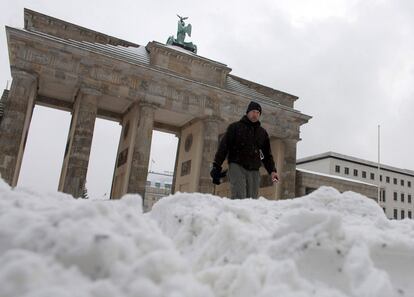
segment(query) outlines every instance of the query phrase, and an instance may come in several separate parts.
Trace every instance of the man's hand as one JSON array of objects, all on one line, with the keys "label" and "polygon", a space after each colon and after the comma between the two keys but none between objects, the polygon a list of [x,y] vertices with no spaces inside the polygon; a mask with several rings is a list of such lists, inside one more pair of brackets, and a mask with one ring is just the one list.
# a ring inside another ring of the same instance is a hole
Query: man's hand
[{"label": "man's hand", "polygon": [[274,170],[271,174],[272,183],[273,182],[277,182],[275,183],[279,182],[279,177],[277,173],[278,172],[274,172]]},{"label": "man's hand", "polygon": [[215,164],[213,164],[213,166],[210,172],[210,176],[211,176],[213,180],[212,182],[217,185],[221,184],[220,183],[220,179],[226,176],[227,172],[227,170],[223,172],[221,166],[219,166]]}]

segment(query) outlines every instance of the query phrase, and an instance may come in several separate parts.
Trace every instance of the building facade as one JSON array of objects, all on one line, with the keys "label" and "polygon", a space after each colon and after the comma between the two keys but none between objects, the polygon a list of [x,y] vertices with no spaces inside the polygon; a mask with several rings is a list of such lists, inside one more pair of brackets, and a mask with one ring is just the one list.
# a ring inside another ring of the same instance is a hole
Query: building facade
[{"label": "building facade", "polygon": [[[382,164],[380,164],[380,170],[378,170],[378,163],[332,152],[325,153],[304,158],[297,160],[297,166],[298,170],[306,170],[336,176],[361,182],[375,186],[377,190],[376,198],[383,209],[387,217],[391,219],[396,219],[413,218],[414,206],[413,198],[414,194],[414,171],[394,167]],[[380,189],[378,198],[378,188]]]},{"label": "building facade", "polygon": [[173,173],[167,172],[158,172],[150,171],[147,176],[146,189],[143,208],[145,212],[146,211],[150,210],[154,204],[162,198],[172,194]]},{"label": "building facade", "polygon": [[322,186],[328,186],[336,188],[339,192],[351,191],[359,193],[363,195],[376,201],[377,191],[377,186],[369,183],[351,179],[319,172],[302,169],[297,169],[296,176],[296,196],[299,197],[306,195],[312,192]]}]

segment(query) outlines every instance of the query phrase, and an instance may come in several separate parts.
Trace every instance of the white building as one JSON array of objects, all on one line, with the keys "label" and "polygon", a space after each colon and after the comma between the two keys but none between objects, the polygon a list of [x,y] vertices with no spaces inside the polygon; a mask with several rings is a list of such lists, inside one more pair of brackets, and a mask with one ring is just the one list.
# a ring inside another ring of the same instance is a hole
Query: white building
[{"label": "white building", "polygon": [[414,209],[413,197],[414,193],[413,185],[414,181],[414,171],[380,164],[380,171],[378,171],[378,164],[374,162],[332,152],[325,153],[304,158],[297,160],[297,168],[333,175],[344,177],[377,185],[380,187],[380,204],[388,218],[397,219],[412,218]]},{"label": "white building", "polygon": [[173,177],[173,173],[169,172],[157,172],[150,171],[148,174],[146,184],[146,189],[144,201],[144,211],[151,209],[154,204],[159,200],[164,197],[170,195],[172,191]]}]

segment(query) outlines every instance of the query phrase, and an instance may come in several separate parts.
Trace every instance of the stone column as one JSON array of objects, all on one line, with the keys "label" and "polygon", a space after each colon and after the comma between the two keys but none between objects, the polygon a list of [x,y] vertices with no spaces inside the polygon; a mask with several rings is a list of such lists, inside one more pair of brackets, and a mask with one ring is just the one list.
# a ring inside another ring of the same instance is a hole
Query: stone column
[{"label": "stone column", "polygon": [[177,152],[175,172],[174,187],[175,192],[179,191],[182,192],[199,192],[199,182],[200,170],[202,162],[203,133],[204,127],[203,123],[200,119],[196,119],[181,128],[179,146]]},{"label": "stone column", "polygon": [[117,158],[111,192],[111,199],[119,199],[124,195],[128,193],[139,193],[144,200],[146,182],[148,171],[148,167],[154,123],[154,116],[157,105],[146,102],[138,102],[130,107],[122,120],[122,131],[118,149]]},{"label": "stone column", "polygon": [[202,149],[200,173],[199,180],[199,193],[214,193],[214,185],[212,182],[210,175],[210,171],[211,165],[214,160],[214,157],[218,147],[219,135],[219,125],[224,122],[220,117],[210,116],[203,119],[203,142]]},{"label": "stone column", "polygon": [[132,160],[132,153],[134,148],[136,135],[137,135],[137,130],[139,119],[139,115],[140,109],[138,104],[135,104],[129,108],[123,117],[121,122],[122,130],[119,142],[117,154],[117,160],[115,166],[112,185],[111,194],[111,199],[119,199],[128,192],[127,190]]},{"label": "stone column", "polygon": [[180,157],[181,136],[181,133],[177,133],[176,136],[177,138],[178,136],[178,141],[176,153],[176,157],[175,161],[173,178],[172,185],[171,194],[174,194],[176,191],[176,183],[178,172],[178,164]]},{"label": "stone column", "polygon": [[65,155],[60,178],[59,186],[59,190],[72,195],[76,198],[81,197],[85,185],[87,174],[89,160],[92,141],[96,117],[98,100],[101,95],[99,91],[89,88],[82,88],[79,93],[75,101],[67,143],[65,151]]},{"label": "stone column", "polygon": [[296,170],[296,157],[297,139],[283,139],[284,147],[284,159],[283,170],[281,178],[282,195],[281,196],[282,199],[295,198],[295,192]]},{"label": "stone column", "polygon": [[3,117],[0,126],[0,175],[10,186],[15,187],[17,184],[29,128],[35,100],[37,93],[38,80],[36,75],[31,74],[24,71],[16,70],[12,70],[12,75],[13,79],[10,91],[8,97],[4,102],[5,106]]},{"label": "stone column", "polygon": [[295,197],[300,197],[306,195],[306,187],[302,184],[304,184],[303,179],[304,179],[302,173],[299,171],[296,172],[295,189]]},{"label": "stone column", "polygon": [[128,177],[127,193],[139,193],[145,200],[145,189],[148,172],[148,167],[154,123],[154,117],[156,106],[146,102],[139,102],[139,116],[138,125],[136,131],[135,142],[133,146],[133,151],[131,164],[129,178]]}]

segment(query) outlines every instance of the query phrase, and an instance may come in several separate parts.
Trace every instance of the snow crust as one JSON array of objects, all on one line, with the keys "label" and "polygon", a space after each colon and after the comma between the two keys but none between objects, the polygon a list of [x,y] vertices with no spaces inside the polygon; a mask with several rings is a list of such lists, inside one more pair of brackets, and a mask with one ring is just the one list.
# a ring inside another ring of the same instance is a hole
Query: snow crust
[{"label": "snow crust", "polygon": [[333,188],[323,187],[307,196],[290,200],[272,201],[264,199],[232,200],[199,193],[180,193],[161,199],[148,214],[142,212],[142,199],[137,195],[127,195],[123,199],[107,201],[74,199],[62,193],[40,193],[23,188],[11,189],[0,179],[0,297],[87,296],[99,297],[143,296],[147,297],[164,296],[174,297],[189,296],[270,297],[341,296],[414,296],[414,284],[411,279],[414,272],[414,225],[413,220],[391,221],[386,218],[381,209],[373,200],[352,192],[340,193]]}]

